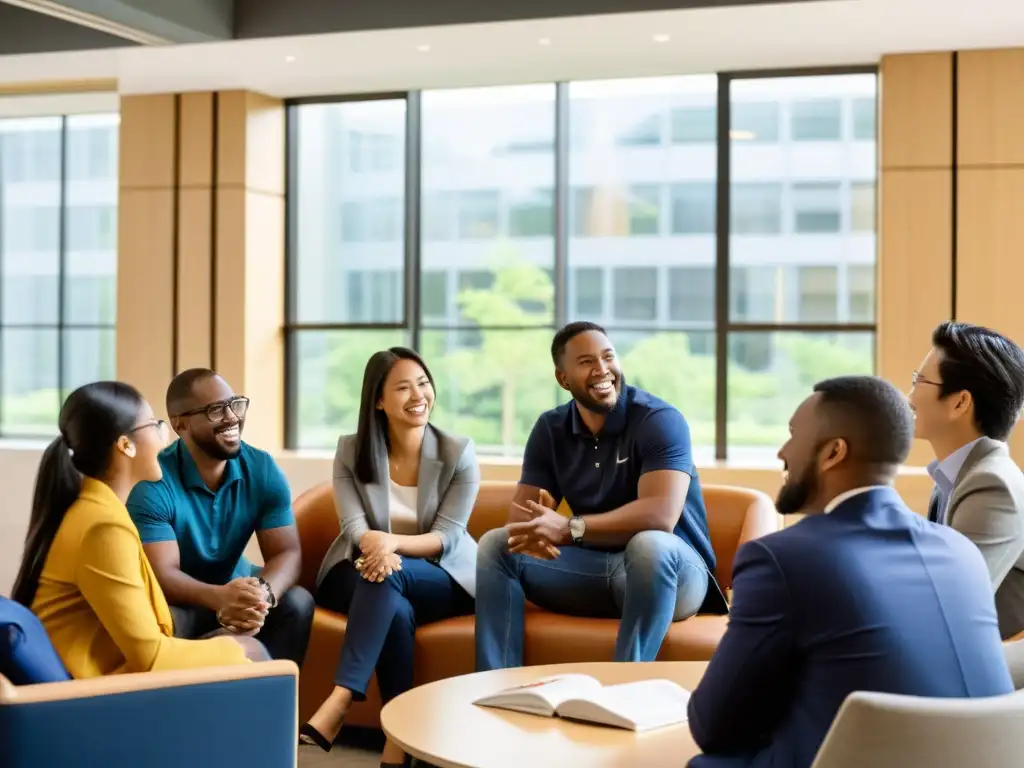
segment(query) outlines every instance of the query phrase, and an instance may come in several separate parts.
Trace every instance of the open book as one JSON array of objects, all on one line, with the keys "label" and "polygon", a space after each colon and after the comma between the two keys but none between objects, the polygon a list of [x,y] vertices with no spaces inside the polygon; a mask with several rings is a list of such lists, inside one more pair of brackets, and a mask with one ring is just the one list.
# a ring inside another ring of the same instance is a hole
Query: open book
[{"label": "open book", "polygon": [[644,731],[686,721],[690,693],[672,681],[661,679],[653,679],[604,687],[596,678],[580,674],[566,674],[554,676],[511,688],[477,699],[473,704],[550,717],[558,716],[563,718],[637,731]]}]

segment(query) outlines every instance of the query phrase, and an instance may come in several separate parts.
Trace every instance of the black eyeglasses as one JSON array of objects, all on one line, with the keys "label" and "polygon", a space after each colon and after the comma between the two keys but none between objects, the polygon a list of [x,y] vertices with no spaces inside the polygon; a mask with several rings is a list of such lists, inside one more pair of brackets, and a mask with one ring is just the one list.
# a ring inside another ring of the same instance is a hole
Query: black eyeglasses
[{"label": "black eyeglasses", "polygon": [[128,431],[128,434],[133,434],[141,430],[152,427],[156,429],[160,435],[166,434],[167,422],[161,419],[156,419],[137,426]]},{"label": "black eyeglasses", "polygon": [[940,387],[942,386],[941,382],[937,382],[929,379],[921,375],[915,370],[912,374],[912,385],[915,386],[919,383],[923,384],[927,384]]},{"label": "black eyeglasses", "polygon": [[206,406],[188,411],[177,415],[179,417],[189,417],[199,414],[205,414],[208,420],[213,423],[218,423],[224,419],[229,408],[238,419],[244,418],[250,401],[247,397],[239,396],[226,401],[212,403]]}]

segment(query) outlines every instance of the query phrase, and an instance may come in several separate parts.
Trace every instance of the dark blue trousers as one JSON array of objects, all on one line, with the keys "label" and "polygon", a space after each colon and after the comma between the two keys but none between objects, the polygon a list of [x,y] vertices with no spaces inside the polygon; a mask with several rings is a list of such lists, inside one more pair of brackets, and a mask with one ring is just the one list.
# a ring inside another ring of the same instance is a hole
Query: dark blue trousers
[{"label": "dark blue trousers", "polygon": [[316,604],[347,615],[346,635],[335,677],[335,684],[351,691],[355,700],[364,700],[372,674],[375,669],[382,699],[385,703],[413,686],[415,627],[451,617],[473,614],[474,599],[439,566],[422,559],[402,558],[402,569],[380,583],[369,582],[361,577],[351,561],[343,561],[330,570],[317,589]]}]

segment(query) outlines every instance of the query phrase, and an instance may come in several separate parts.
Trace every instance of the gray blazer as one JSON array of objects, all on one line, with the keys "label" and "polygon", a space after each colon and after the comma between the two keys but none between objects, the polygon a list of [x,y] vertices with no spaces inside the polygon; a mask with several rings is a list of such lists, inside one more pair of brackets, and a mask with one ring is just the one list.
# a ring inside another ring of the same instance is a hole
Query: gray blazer
[{"label": "gray blazer", "polygon": [[[987,564],[994,591],[1001,633],[1004,639],[1024,630],[1024,474],[1010,456],[1005,443],[983,437],[971,450],[956,479],[946,511],[946,523],[972,540],[981,551]],[[938,495],[934,490],[929,505],[929,519],[936,519]]]},{"label": "gray blazer", "polygon": [[[480,476],[473,443],[469,438],[450,435],[428,424],[424,433],[419,467],[417,513],[419,533],[436,533],[442,540],[442,553],[435,559],[467,593],[475,596],[476,544],[466,529],[480,485]],[[321,582],[330,569],[340,562],[355,558],[361,536],[369,530],[390,531],[389,509],[390,499],[388,461],[383,444],[375,462],[378,469],[378,482],[364,485],[355,475],[356,435],[346,435],[339,439],[334,463],[333,482],[335,500],[341,531],[327,552],[318,574],[317,583]]]}]

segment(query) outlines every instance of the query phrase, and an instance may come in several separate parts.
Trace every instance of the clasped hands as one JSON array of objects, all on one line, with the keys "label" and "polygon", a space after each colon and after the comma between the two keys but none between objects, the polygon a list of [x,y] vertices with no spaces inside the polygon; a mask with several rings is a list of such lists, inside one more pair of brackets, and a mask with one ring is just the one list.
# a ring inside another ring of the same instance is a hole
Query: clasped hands
[{"label": "clasped hands", "polygon": [[364,579],[378,583],[382,582],[393,573],[402,569],[401,558],[396,552],[398,541],[396,536],[388,532],[371,530],[363,534],[359,542],[359,548],[362,554],[355,564],[356,568]]},{"label": "clasped hands", "polygon": [[252,636],[259,632],[263,625],[269,610],[269,596],[264,588],[255,577],[241,577],[232,580],[220,588],[216,614],[218,621],[223,628],[234,634]]},{"label": "clasped hands", "polygon": [[569,543],[571,539],[567,517],[555,511],[556,503],[553,497],[546,490],[541,490],[538,501],[529,501],[522,505],[513,502],[507,527],[509,551],[547,560],[555,559],[561,554],[558,545]]}]

